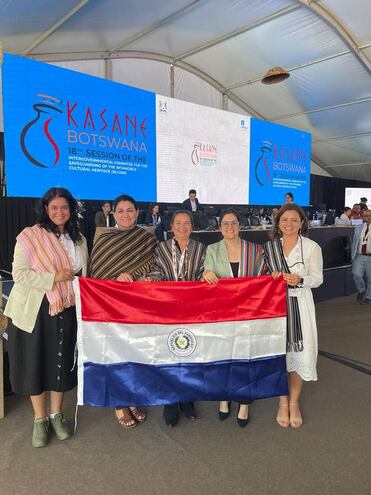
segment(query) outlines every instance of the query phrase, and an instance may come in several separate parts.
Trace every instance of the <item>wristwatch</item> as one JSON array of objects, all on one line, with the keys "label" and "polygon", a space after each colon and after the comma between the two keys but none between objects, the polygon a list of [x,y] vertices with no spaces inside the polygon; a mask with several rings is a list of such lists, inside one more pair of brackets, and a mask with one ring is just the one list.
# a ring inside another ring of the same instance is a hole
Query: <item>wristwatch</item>
[{"label": "wristwatch", "polygon": [[303,285],[304,283],[304,279],[302,278],[300,278],[298,286],[299,285]]}]

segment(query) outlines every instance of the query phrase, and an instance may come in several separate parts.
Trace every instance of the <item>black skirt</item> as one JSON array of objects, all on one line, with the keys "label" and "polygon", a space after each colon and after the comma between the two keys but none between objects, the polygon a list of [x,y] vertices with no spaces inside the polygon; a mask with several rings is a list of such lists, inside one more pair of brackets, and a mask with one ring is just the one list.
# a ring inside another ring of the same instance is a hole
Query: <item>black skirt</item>
[{"label": "black skirt", "polygon": [[19,329],[10,322],[8,329],[8,341],[10,376],[10,380],[13,392],[22,395],[38,395],[45,391],[65,392],[75,387],[77,383],[77,363],[74,367],[74,360],[77,329],[76,312],[75,307],[68,308],[54,317],[49,315],[49,303],[45,295],[39,311],[33,332],[29,333]]}]

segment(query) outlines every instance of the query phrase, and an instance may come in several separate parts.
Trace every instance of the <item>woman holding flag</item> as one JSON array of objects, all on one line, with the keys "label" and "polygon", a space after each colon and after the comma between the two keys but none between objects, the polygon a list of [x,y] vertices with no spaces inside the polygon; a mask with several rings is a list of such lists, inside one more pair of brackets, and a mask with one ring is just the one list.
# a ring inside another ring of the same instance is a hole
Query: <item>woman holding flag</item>
[{"label": "woman holding flag", "polygon": [[[206,247],[201,243],[189,238],[192,232],[193,222],[190,212],[183,210],[179,210],[174,213],[171,220],[171,227],[173,234],[173,238],[162,242],[157,246],[155,253],[155,264],[153,270],[148,275],[146,280],[151,281],[196,281],[201,279],[203,271],[203,265],[206,251]],[[194,406],[194,402],[187,402],[180,404],[170,404],[164,406],[164,418],[167,425],[170,427],[176,426],[179,416],[179,409],[189,418],[196,419],[197,415]]]},{"label": "woman holding flag", "polygon": [[317,333],[314,302],[311,289],[320,286],[323,280],[323,266],[321,249],[319,245],[306,237],[308,229],[307,219],[304,212],[300,206],[292,203],[282,206],[277,215],[273,230],[273,239],[264,245],[265,257],[269,270],[274,278],[283,277],[287,284],[287,348],[286,361],[289,385],[289,396],[281,396],[276,420],[280,426],[298,428],[302,423],[302,418],[299,406],[299,400],[303,385],[303,381],[317,381],[316,365],[318,352]]},{"label": "woman holding flag", "polygon": [[[101,234],[97,239],[92,249],[89,271],[90,276],[94,278],[132,282],[142,278],[151,270],[154,259],[154,251],[158,241],[152,234],[136,225],[139,212],[138,205],[133,197],[126,195],[121,195],[114,200],[114,216],[117,228]],[[116,417],[120,425],[125,428],[133,428],[146,419],[145,411],[137,407],[116,407]]]},{"label": "woman holding flag", "polygon": [[[223,240],[208,246],[207,249],[203,279],[209,283],[217,283],[219,278],[256,276],[263,275],[266,271],[266,266],[264,261],[262,247],[257,244],[249,242],[240,238],[239,234],[240,230],[240,219],[238,213],[233,209],[227,209],[222,212],[219,219],[219,224],[221,232],[223,236]],[[250,402],[243,404],[239,404],[237,422],[240,427],[245,427],[249,421],[249,415],[248,406]],[[221,401],[219,408],[219,418],[221,421],[227,419],[230,414],[230,403],[226,401]]]},{"label": "woman holding flag", "polygon": [[13,268],[14,284],[4,313],[12,320],[8,330],[9,343],[10,379],[14,393],[30,396],[34,412],[34,425],[32,443],[33,447],[42,447],[47,445],[49,428],[53,430],[59,440],[65,440],[72,435],[62,411],[63,393],[75,387],[77,382],[76,369],[74,365],[74,356],[77,328],[74,293],[72,283],[74,276],[79,273],[86,276],[88,255],[86,241],[80,232],[78,220],[78,203],[65,188],[50,188],[40,202],[37,212],[37,224],[26,228],[18,235],[14,253]]}]

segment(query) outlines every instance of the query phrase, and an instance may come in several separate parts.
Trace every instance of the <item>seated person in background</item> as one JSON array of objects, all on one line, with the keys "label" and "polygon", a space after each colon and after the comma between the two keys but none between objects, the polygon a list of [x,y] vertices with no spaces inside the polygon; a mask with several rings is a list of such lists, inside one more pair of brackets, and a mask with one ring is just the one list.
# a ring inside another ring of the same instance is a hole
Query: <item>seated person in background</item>
[{"label": "seated person in background", "polygon": [[161,219],[161,223],[157,224],[156,228],[155,229],[155,236],[158,240],[162,241],[167,239],[167,231],[171,229],[171,221],[172,215],[171,215],[167,206],[166,205],[163,209],[163,214]]},{"label": "seated person in background", "polygon": [[289,204],[293,203],[294,200],[293,193],[289,192],[288,191],[285,195],[285,203],[283,204]]},{"label": "seated person in background", "polygon": [[352,210],[351,209],[351,214],[350,218],[353,219],[362,219],[362,213],[361,208],[359,204],[354,204]]},{"label": "seated person in background", "polygon": [[367,206],[368,199],[366,197],[362,197],[360,198],[360,202],[359,204],[362,211],[363,212],[364,210],[368,210],[368,204]]},{"label": "seated person in background", "polygon": [[95,227],[113,227],[115,224],[113,216],[111,213],[111,205],[109,201],[106,201],[102,203],[101,208],[102,211],[98,211],[95,216]]},{"label": "seated person in background", "polygon": [[189,198],[184,201],[182,205],[184,210],[192,212],[202,212],[203,210],[197,198],[196,197],[197,193],[195,189],[191,189],[190,191],[189,189]]},{"label": "seated person in background", "polygon": [[263,222],[268,223],[272,223],[271,219],[266,210],[264,207],[260,207],[262,208],[259,208],[259,218],[260,224],[263,224]]},{"label": "seated person in background", "polygon": [[336,225],[351,225],[351,221],[350,219],[352,211],[353,210],[349,207],[344,207],[342,213],[339,218],[336,219],[335,222]]},{"label": "seated person in background", "polygon": [[155,227],[161,223],[161,217],[159,213],[159,205],[157,204],[151,204],[149,210],[147,213],[145,221],[146,224],[155,226]]},{"label": "seated person in background", "polygon": [[271,219],[271,223],[274,224],[276,216],[277,216],[279,209],[280,208],[274,207],[272,208]]}]

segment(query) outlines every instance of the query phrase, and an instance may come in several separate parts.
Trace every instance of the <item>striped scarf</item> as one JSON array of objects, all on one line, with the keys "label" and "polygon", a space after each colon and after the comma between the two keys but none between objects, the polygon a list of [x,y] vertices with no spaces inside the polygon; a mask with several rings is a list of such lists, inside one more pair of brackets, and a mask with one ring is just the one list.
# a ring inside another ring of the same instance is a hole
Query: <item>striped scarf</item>
[{"label": "striped scarf", "polygon": [[[299,352],[304,350],[300,315],[298,301],[296,297],[290,297],[288,291],[289,289],[294,287],[287,285],[287,351]],[[271,240],[264,244],[264,253],[267,265],[270,272],[274,272],[291,273],[286,261],[280,240]]]},{"label": "striped scarf", "polygon": [[[172,239],[159,243],[155,252],[155,262],[153,270],[147,275],[152,279],[158,281],[176,281],[174,270],[172,256]],[[206,251],[206,246],[199,242],[192,239],[190,239],[187,248],[186,259],[183,268],[182,275],[182,280],[187,281],[191,281],[200,280],[203,272],[203,267]],[[181,255],[178,243],[176,243],[176,264],[178,268]]]},{"label": "striped scarf", "polygon": [[265,261],[263,254],[262,246],[258,244],[244,240],[241,240],[241,261],[239,267],[239,277],[255,276],[259,276],[265,274],[267,269]]},{"label": "striped scarf", "polygon": [[[41,272],[56,273],[63,269],[68,269],[73,270],[72,264],[67,251],[55,234],[46,230],[38,225],[31,227],[27,227],[18,235],[17,239],[24,251],[28,262],[32,270]],[[73,286],[71,281],[56,282],[51,290],[45,293],[49,303],[49,314],[53,316],[63,311],[64,309],[75,305]]]},{"label": "striped scarf", "polygon": [[95,243],[91,254],[89,272],[89,276],[94,278],[116,280],[121,273],[129,273],[135,281],[151,270],[154,258],[154,251],[157,244],[157,239],[149,232],[136,226],[134,229],[127,231],[116,229],[101,234]]}]

